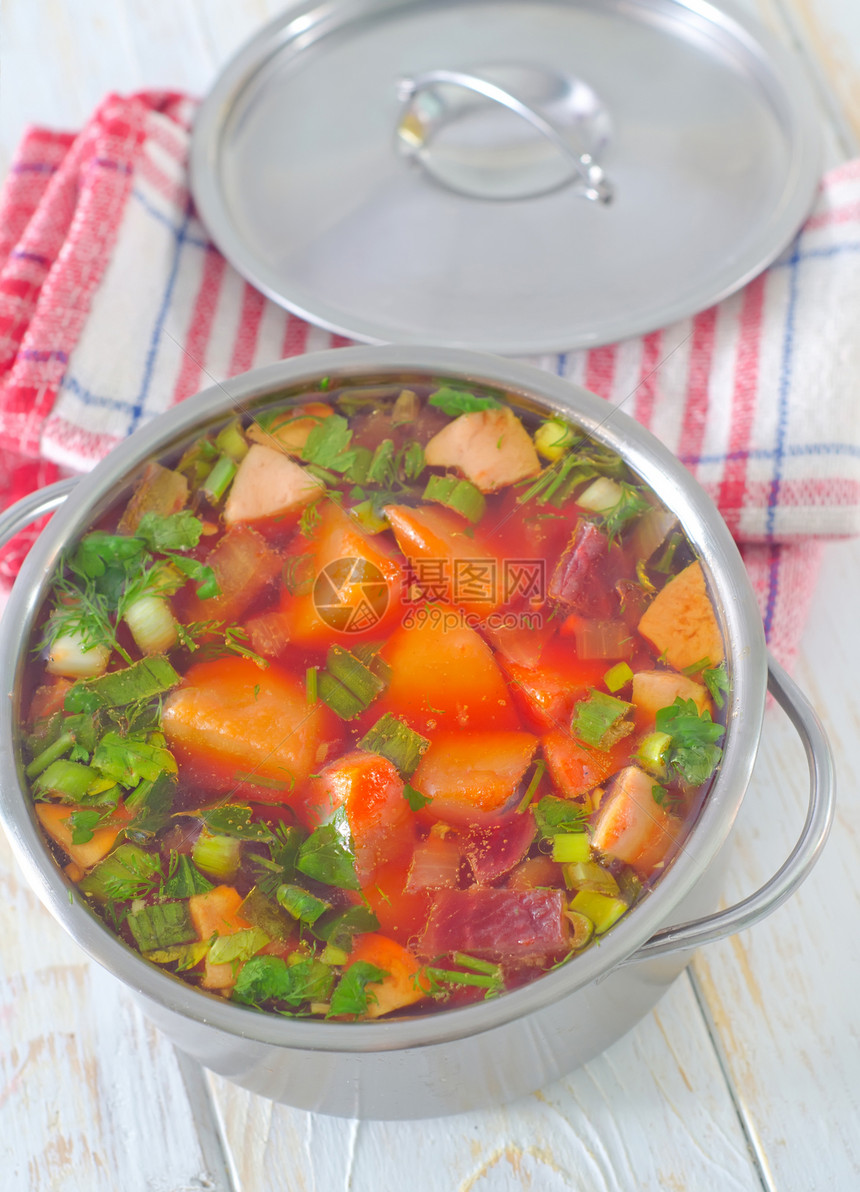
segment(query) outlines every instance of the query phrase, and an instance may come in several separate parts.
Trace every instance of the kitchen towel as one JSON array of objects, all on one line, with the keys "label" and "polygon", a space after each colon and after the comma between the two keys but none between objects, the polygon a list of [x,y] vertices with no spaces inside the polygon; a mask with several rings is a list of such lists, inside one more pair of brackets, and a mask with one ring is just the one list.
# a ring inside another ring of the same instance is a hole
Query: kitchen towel
[{"label": "kitchen towel", "polygon": [[[277,359],[350,342],[290,315],[244,281],[213,246],[197,216],[188,190],[187,159],[194,102],[180,94],[152,92],[106,98],[78,135],[31,128],[24,137],[0,198],[0,507],[69,471],[86,471],[143,422],[205,386]],[[684,463],[715,500],[742,549],[774,654],[790,666],[804,625],[823,541],[860,533],[860,410],[854,394],[860,365],[860,162],[851,162],[825,175],[813,211],[796,238],[771,267],[736,294],[687,320],[617,344],[530,360],[584,385],[649,427]],[[10,584],[32,535],[24,533],[0,557],[0,583]]]}]

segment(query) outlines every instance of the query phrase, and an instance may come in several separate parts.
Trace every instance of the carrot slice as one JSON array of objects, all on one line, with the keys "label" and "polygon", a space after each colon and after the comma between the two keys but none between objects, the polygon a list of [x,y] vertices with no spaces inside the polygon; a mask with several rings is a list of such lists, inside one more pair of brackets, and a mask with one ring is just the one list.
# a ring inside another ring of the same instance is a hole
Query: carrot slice
[{"label": "carrot slice", "polygon": [[69,816],[82,808],[65,804],[36,803],[35,808],[36,814],[43,829],[69,856],[81,869],[88,869],[104,858],[112,849],[119,835],[120,827],[107,825],[95,829],[89,842],[72,844],[73,831],[68,825]]},{"label": "carrot slice", "polygon": [[429,815],[455,822],[467,822],[474,818],[474,812],[491,812],[504,805],[514,794],[532,758],[538,743],[537,738],[526,732],[496,731],[476,732],[440,732],[434,736],[411,780],[414,787],[433,800],[426,810]]},{"label": "carrot slice", "polygon": [[189,900],[189,911],[193,925],[200,940],[209,940],[213,934],[222,935],[232,934],[252,925],[238,912],[244,898],[233,886],[221,885],[206,892],[192,896]]},{"label": "carrot slice", "polygon": [[464,534],[462,517],[443,509],[426,506],[416,508],[392,505],[385,508],[385,513],[401,551],[410,560],[415,587],[430,601],[451,604],[484,617],[502,604],[502,567],[499,558],[479,541]]},{"label": "carrot slice", "polygon": [[629,742],[623,741],[612,749],[603,750],[583,744],[564,731],[553,730],[541,738],[543,752],[553,783],[565,797],[574,798],[584,794],[605,781],[623,764],[629,750]]},{"label": "carrot slice", "polygon": [[519,722],[505,679],[489,647],[475,630],[466,625],[446,626],[444,614],[437,608],[426,609],[426,619],[395,631],[381,654],[393,669],[390,686],[378,705],[379,709],[405,716],[412,727],[421,732],[433,728],[518,729]]},{"label": "carrot slice", "polygon": [[426,996],[420,985],[421,966],[411,952],[396,941],[378,933],[369,933],[359,937],[355,944],[347,962],[347,967],[358,961],[364,961],[377,966],[388,974],[380,982],[369,984],[367,988],[370,994],[366,1014],[368,1018],[377,1018],[417,1002]]}]

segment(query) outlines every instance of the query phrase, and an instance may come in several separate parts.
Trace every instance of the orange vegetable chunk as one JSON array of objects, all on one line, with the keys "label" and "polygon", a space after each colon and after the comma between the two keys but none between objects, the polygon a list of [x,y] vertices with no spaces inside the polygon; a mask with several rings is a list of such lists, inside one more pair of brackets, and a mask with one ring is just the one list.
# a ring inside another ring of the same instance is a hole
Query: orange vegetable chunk
[{"label": "orange vegetable chunk", "polygon": [[407,856],[414,839],[413,816],[403,794],[403,781],[393,764],[386,758],[370,753],[355,750],[329,764],[310,783],[305,802],[305,811],[311,827],[328,821],[339,806],[344,808],[355,848],[356,872],[363,886],[371,880],[377,867],[400,855]]},{"label": "orange vegetable chunk", "polygon": [[606,781],[623,763],[629,750],[629,742],[623,740],[609,751],[586,745],[562,730],[554,730],[542,737],[541,742],[544,756],[553,783],[565,797],[575,798],[584,794]]},{"label": "orange vegetable chunk", "polygon": [[189,913],[198,938],[203,941],[208,941],[215,933],[221,937],[252,926],[239,912],[244,897],[233,887],[221,884],[211,890],[191,896],[189,900]]},{"label": "orange vegetable chunk", "polygon": [[588,695],[589,688],[601,685],[608,665],[605,659],[580,660],[572,643],[565,640],[558,640],[545,647],[538,667],[528,668],[509,661],[503,663],[515,699],[525,710],[529,720],[540,729],[560,728],[568,724],[575,703]]},{"label": "orange vegetable chunk", "polygon": [[458,624],[446,629],[444,613],[438,609],[428,609],[426,620],[397,629],[382,651],[382,656],[392,668],[390,687],[373,709],[404,716],[412,727],[421,733],[435,728],[518,729],[519,722],[507,684],[490,648],[473,628]]},{"label": "orange vegetable chunk", "polygon": [[91,840],[84,843],[72,844],[73,831],[68,825],[69,816],[83,808],[66,804],[36,803],[35,808],[36,814],[44,830],[68,855],[73,861],[83,869],[88,869],[104,858],[112,849],[119,834],[120,827],[107,825],[94,829]]},{"label": "orange vegetable chunk", "polygon": [[539,743],[530,733],[509,731],[464,732],[440,732],[435,735],[410,781],[415,788],[433,800],[426,810],[435,817],[468,822],[471,812],[491,812],[503,806],[514,795]]},{"label": "orange vegetable chunk", "polygon": [[680,671],[705,659],[715,666],[724,659],[724,648],[716,617],[706,586],[703,570],[699,562],[694,562],[669,581],[654,598],[639,621],[639,632],[650,641],[671,666]]},{"label": "orange vegetable chunk", "polygon": [[630,865],[641,878],[646,878],[665,861],[677,844],[683,825],[678,818],[670,814],[653,799],[655,780],[636,766],[628,766],[618,774],[600,807],[591,842],[595,849]]},{"label": "orange vegetable chunk", "polygon": [[401,551],[410,561],[416,586],[427,600],[455,605],[467,611],[486,616],[502,603],[502,566],[497,556],[476,537],[472,538],[465,534],[462,517],[445,509],[428,506],[413,507],[390,505],[384,511]]},{"label": "orange vegetable chunk", "polygon": [[323,648],[335,641],[348,646],[350,641],[386,638],[400,619],[401,565],[384,543],[363,533],[355,521],[331,500],[321,505],[321,517],[310,540],[300,537],[291,551],[305,582],[301,591],[293,594],[285,590],[280,606],[286,634],[293,643],[303,646]]},{"label": "orange vegetable chunk", "polygon": [[211,789],[231,789],[244,774],[252,784],[258,778],[261,787],[253,797],[274,802],[289,802],[293,787],[306,779],[324,757],[327,744],[335,733],[330,715],[323,704],[308,707],[304,685],[275,663],[262,670],[253,661],[240,657],[226,657],[191,666],[182,685],[165,699],[162,718],[163,731],[182,768],[186,767],[195,781]]},{"label": "orange vegetable chunk", "polygon": [[421,966],[412,953],[396,941],[378,933],[369,933],[358,937],[345,967],[359,961],[370,963],[385,971],[387,975],[379,982],[369,984],[367,988],[369,995],[366,1017],[377,1018],[422,1000],[426,995],[420,984]]}]

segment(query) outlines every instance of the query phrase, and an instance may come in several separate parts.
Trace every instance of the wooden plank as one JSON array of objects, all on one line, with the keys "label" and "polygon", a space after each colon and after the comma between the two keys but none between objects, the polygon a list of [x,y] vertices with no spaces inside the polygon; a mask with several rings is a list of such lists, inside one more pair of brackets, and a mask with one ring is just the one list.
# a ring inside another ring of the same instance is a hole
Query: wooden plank
[{"label": "wooden plank", "polygon": [[[860,812],[852,759],[860,733],[860,702],[856,686],[856,597],[860,560],[860,543],[830,547],[796,675],[828,727],[843,785],[835,827],[822,860],[801,890],[766,922],[729,941],[703,950],[694,961],[695,979],[762,1167],[768,1172],[769,1186],[777,1189],[860,1188],[860,1015],[856,993],[860,985],[860,950],[856,946],[860,888]],[[778,867],[790,850],[802,824],[806,802],[805,763],[795,735],[778,712],[769,714],[754,781],[739,817],[737,846],[725,893],[730,899],[748,893]]]},{"label": "wooden plank", "polygon": [[332,1192],[378,1192],[378,1188],[408,1188],[413,1192],[498,1192],[523,1189],[588,1192],[633,1188],[645,1192],[677,1188],[761,1191],[761,1183],[685,973],[651,1014],[632,1033],[574,1075],[507,1107],[434,1120],[411,1122],[358,1122],[325,1117],[275,1105],[213,1075],[209,1078],[238,1180],[246,1192],[279,1186],[290,1192],[313,1187]]},{"label": "wooden plank", "polygon": [[0,982],[0,1114],[3,1161],[2,1187],[9,1192],[81,1192],[115,1192],[119,1188],[207,1188],[215,1192],[230,1192],[223,1159],[211,1145],[205,1154],[175,1051],[145,1019],[114,977],[87,959],[26,887],[14,864],[5,837],[0,837],[2,972]]}]

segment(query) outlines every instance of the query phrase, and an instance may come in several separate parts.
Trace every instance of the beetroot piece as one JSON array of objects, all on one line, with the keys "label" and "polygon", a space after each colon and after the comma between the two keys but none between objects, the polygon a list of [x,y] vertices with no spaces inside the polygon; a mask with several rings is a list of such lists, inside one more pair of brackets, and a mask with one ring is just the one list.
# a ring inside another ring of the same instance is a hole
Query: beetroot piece
[{"label": "beetroot piece", "polygon": [[580,520],[553,573],[549,586],[549,595],[570,610],[586,617],[610,619],[617,613],[619,601],[614,586],[617,577],[615,563],[620,552],[618,547],[610,544],[606,534],[592,522]]},{"label": "beetroot piece", "polygon": [[531,809],[522,813],[512,812],[488,826],[472,825],[465,835],[463,851],[471,866],[475,881],[480,885],[487,885],[497,880],[508,872],[524,858],[535,835],[536,827]]},{"label": "beetroot piece", "polygon": [[498,962],[547,962],[563,956],[569,949],[568,925],[563,913],[565,905],[563,891],[543,889],[523,890],[471,887],[464,890],[443,890],[438,893],[432,905],[420,947],[420,955],[431,958],[457,951]]}]

